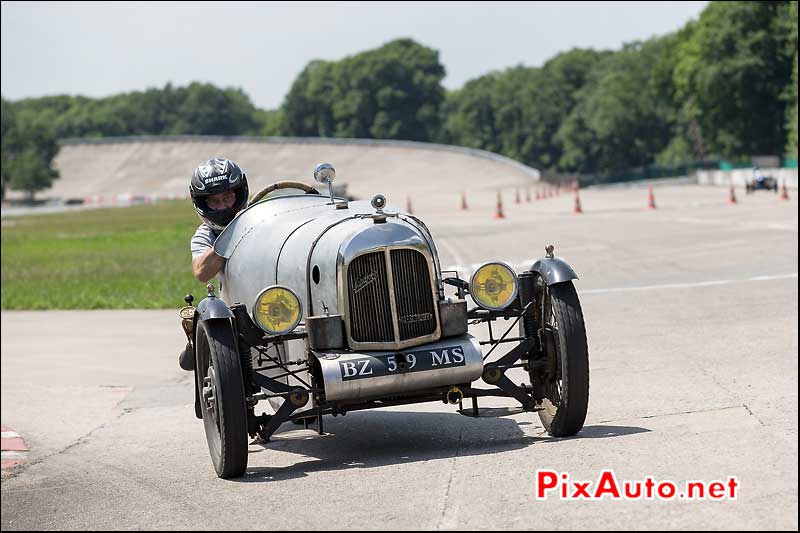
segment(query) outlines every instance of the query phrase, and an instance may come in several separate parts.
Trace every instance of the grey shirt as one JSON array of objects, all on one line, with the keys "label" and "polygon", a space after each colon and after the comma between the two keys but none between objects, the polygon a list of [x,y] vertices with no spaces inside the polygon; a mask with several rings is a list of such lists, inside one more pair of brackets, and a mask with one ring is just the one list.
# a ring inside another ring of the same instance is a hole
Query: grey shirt
[{"label": "grey shirt", "polygon": [[205,253],[208,249],[213,247],[214,242],[220,233],[215,231],[205,223],[202,223],[191,238],[190,247],[193,260]]}]

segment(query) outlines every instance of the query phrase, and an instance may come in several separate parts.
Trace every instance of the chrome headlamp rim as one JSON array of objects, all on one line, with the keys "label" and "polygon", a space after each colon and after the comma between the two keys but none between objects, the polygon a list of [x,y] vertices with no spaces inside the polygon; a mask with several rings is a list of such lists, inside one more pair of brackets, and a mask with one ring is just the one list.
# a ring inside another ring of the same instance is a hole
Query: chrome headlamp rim
[{"label": "chrome headlamp rim", "polygon": [[[508,307],[517,299],[519,283],[518,282],[518,275],[509,264],[501,261],[490,261],[480,265],[472,274],[469,282],[470,294],[477,305],[482,308],[492,311],[500,311]],[[513,292],[507,303],[505,305],[497,307],[487,305],[476,298],[473,290],[475,277],[481,270],[490,265],[498,265],[506,269],[512,276],[514,280]]]},{"label": "chrome headlamp rim", "polygon": [[[254,299],[250,315],[254,323],[262,330],[271,335],[283,335],[291,332],[298,326],[302,319],[303,315],[303,307],[302,302],[296,292],[287,286],[275,284],[266,287],[260,291]],[[277,331],[272,330],[264,326],[257,317],[257,310],[259,302],[263,295],[273,289],[282,289],[288,292],[296,299],[298,306],[298,314],[296,319],[290,327],[283,330]]]}]

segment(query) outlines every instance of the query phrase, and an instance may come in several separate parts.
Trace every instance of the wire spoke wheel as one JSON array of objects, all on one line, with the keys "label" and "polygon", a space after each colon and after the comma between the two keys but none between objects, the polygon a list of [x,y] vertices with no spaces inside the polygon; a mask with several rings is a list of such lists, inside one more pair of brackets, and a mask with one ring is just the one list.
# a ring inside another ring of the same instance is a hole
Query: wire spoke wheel
[{"label": "wire spoke wheel", "polygon": [[574,435],[582,428],[588,407],[589,379],[588,354],[584,320],[578,297],[572,282],[568,281],[543,287],[540,293],[538,313],[541,326],[540,333],[542,345],[548,364],[544,372],[543,393],[543,410],[539,411],[540,419],[549,435],[561,437]]},{"label": "wire spoke wheel", "polygon": [[230,322],[226,319],[205,321],[198,324],[196,336],[196,377],[200,394],[200,405],[210,456],[218,476],[222,478],[231,478],[243,475],[247,466],[247,417],[245,393],[239,356]]}]

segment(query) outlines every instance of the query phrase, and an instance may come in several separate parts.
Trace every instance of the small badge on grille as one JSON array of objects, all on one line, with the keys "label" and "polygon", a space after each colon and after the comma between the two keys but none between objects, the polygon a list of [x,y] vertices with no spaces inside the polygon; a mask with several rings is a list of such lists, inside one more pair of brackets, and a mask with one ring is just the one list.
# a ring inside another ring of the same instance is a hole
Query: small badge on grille
[{"label": "small badge on grille", "polygon": [[352,289],[354,294],[357,294],[366,287],[378,279],[378,272],[374,271],[367,274],[363,277],[354,281]]},{"label": "small badge on grille", "polygon": [[430,313],[420,313],[422,314],[405,315],[399,317],[399,322],[405,324],[409,324],[428,321],[433,319],[433,315]]}]

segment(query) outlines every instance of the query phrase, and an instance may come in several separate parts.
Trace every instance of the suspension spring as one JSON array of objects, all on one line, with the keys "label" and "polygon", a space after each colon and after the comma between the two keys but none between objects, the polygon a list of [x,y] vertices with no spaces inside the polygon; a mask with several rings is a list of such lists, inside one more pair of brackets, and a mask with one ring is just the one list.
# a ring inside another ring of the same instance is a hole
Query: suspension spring
[{"label": "suspension spring", "polygon": [[[519,288],[520,302],[523,308],[530,302],[535,300],[536,277],[534,273],[526,271],[519,275]],[[525,337],[530,338],[537,338],[537,326],[535,318],[535,304],[529,307],[523,314],[522,319],[522,324]]]},{"label": "suspension spring", "polygon": [[250,348],[246,343],[239,341],[239,353],[240,357],[244,383],[248,394],[256,393],[256,388],[252,378],[253,373],[252,358],[251,360]]}]

